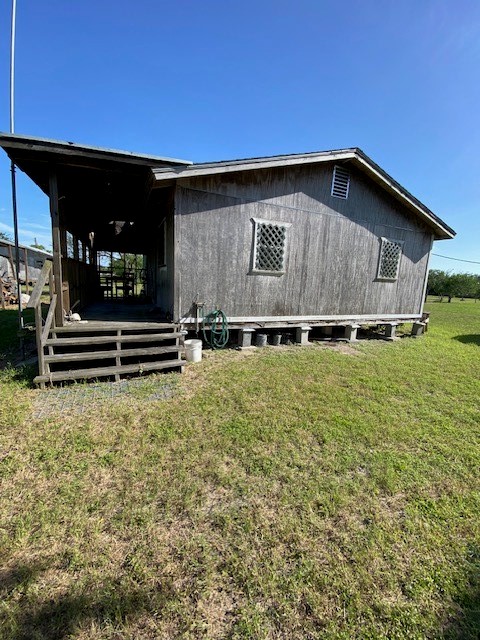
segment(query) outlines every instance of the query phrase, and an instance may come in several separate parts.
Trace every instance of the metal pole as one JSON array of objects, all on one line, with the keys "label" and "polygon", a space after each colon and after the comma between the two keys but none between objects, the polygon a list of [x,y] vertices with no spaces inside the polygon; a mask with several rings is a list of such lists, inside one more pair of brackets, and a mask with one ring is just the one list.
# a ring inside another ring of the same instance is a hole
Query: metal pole
[{"label": "metal pole", "polygon": [[10,133],[14,133],[14,82],[15,60],[15,42],[16,20],[16,0],[12,0],[12,9],[11,32],[11,40],[10,63]]},{"label": "metal pole", "polygon": [[11,165],[12,198],[14,229],[14,238],[16,255],[15,258],[16,275],[17,283],[18,311],[18,316],[19,328],[23,330],[23,320],[21,296],[20,271],[20,254],[18,232],[17,202],[16,195],[16,177],[15,166],[12,160]]},{"label": "metal pole", "polygon": [[[18,309],[18,316],[19,328],[22,329],[24,325],[23,320],[21,296],[20,271],[20,253],[18,231],[17,198],[16,195],[16,168],[12,160],[11,167],[12,203],[13,212],[14,234],[15,251],[16,255],[15,259],[17,287]],[[11,42],[10,61],[10,133],[14,133],[14,83],[15,61],[15,42],[16,20],[16,0],[12,0]]]}]

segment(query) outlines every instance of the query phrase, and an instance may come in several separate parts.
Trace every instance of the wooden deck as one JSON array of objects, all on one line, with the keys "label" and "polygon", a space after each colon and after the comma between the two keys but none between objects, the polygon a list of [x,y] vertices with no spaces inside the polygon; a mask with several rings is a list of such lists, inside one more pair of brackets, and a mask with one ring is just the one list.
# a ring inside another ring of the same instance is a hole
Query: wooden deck
[{"label": "wooden deck", "polygon": [[89,305],[80,312],[81,319],[89,322],[135,322],[142,323],[146,322],[157,323],[164,323],[168,321],[150,304],[136,304],[120,301],[104,301]]},{"label": "wooden deck", "polygon": [[82,312],[80,322],[68,322],[62,327],[52,327],[42,344],[39,375],[35,379],[35,383],[42,387],[46,384],[71,380],[93,379],[107,377],[118,381],[122,375],[142,374],[150,371],[167,370],[182,370],[184,362],[181,358],[183,347],[183,334],[176,324],[162,321],[158,314],[154,314],[150,305],[130,305],[119,302],[110,302],[90,306]]}]

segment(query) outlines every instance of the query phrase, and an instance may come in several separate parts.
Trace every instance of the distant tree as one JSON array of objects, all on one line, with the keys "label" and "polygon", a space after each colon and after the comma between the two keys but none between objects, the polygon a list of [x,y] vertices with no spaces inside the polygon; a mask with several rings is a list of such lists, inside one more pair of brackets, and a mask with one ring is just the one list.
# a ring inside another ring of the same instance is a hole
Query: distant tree
[{"label": "distant tree", "polygon": [[46,251],[47,251],[47,248],[43,245],[39,243],[34,243],[30,245],[30,247],[41,250]]},{"label": "distant tree", "polygon": [[428,293],[432,295],[438,295],[443,302],[443,297],[447,297],[449,303],[454,297],[467,298],[476,298],[480,297],[480,278],[478,275],[466,273],[451,273],[440,270],[431,270],[429,274],[427,289]]},{"label": "distant tree", "polygon": [[452,276],[453,284],[453,288],[455,291],[455,295],[462,299],[475,297],[476,291],[477,280],[475,275],[466,273],[457,273]]},{"label": "distant tree", "polygon": [[427,291],[430,295],[434,295],[438,296],[442,299],[445,294],[446,284],[449,274],[444,271],[436,269],[430,270],[428,278]]},{"label": "distant tree", "polygon": [[10,236],[6,232],[2,231],[0,231],[0,240],[5,240],[11,242],[12,242],[12,240]]}]

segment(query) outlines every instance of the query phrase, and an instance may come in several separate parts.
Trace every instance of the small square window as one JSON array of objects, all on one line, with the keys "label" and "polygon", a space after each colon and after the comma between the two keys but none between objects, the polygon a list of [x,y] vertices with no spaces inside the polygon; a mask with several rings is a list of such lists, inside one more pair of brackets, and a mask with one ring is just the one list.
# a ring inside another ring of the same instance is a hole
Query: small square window
[{"label": "small square window", "polygon": [[252,266],[252,273],[270,275],[282,275],[285,271],[285,260],[286,252],[287,230],[291,223],[284,223],[255,219],[251,219],[254,223],[254,236]]},{"label": "small square window", "polygon": [[383,280],[395,281],[397,279],[403,246],[404,242],[381,237],[381,243],[377,278]]}]

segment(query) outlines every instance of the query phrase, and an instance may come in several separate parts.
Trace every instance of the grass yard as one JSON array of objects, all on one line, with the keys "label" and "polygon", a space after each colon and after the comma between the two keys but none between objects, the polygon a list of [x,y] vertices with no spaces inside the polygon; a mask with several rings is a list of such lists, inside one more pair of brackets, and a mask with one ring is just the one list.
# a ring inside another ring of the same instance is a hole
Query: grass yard
[{"label": "grass yard", "polygon": [[[38,392],[30,388],[27,376],[8,368],[0,372],[0,638],[5,639],[271,639],[478,638],[480,634],[480,479],[480,303],[454,301],[450,304],[430,303],[431,327],[424,339],[403,339],[396,342],[366,341],[352,348],[326,347],[263,349],[249,355],[233,351],[211,354],[179,378],[173,398],[146,403],[141,394],[122,402],[94,405],[88,414],[32,420],[32,404]],[[4,352],[8,318],[0,312],[0,352]]]}]

